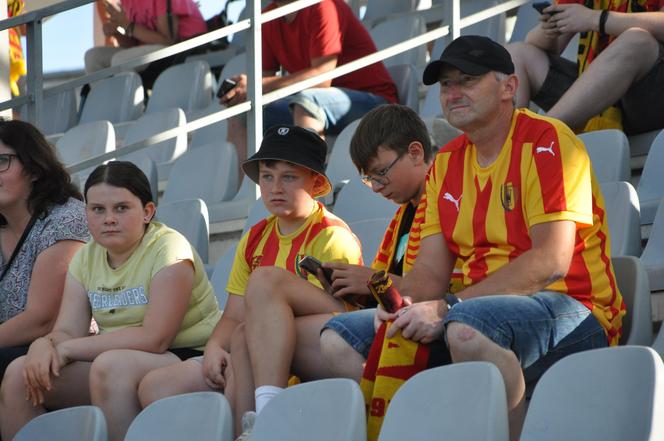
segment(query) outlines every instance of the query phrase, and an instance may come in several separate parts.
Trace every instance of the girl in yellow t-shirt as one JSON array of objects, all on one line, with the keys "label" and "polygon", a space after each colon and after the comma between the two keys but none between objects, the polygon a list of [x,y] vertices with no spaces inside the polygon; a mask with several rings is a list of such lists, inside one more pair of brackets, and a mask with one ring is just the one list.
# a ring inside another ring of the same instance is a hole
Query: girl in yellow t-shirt
[{"label": "girl in yellow t-shirt", "polygon": [[[108,422],[109,441],[122,440],[132,420],[141,410],[137,396],[137,385],[148,372],[200,354],[220,315],[220,311],[200,258],[185,238],[175,231],[152,220],[156,210],[147,178],[136,166],[128,162],[114,161],[96,168],[85,184],[86,211],[89,229],[93,239],[75,255],[69,267],[60,311],[52,332],[32,343],[26,356],[17,359],[8,368],[0,395],[0,426],[3,439],[12,439],[18,430],[31,419],[51,409],[92,403],[102,409]],[[91,317],[100,326],[98,335],[89,335]]]}]

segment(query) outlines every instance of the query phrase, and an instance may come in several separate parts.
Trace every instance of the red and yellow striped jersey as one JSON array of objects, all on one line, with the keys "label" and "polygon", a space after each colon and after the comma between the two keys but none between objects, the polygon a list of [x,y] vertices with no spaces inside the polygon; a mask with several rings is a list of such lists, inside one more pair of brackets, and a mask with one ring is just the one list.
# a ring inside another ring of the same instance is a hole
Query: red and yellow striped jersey
[{"label": "red and yellow striped jersey", "polygon": [[238,245],[226,290],[231,294],[244,295],[250,274],[256,268],[262,266],[276,266],[303,277],[320,288],[320,283],[316,277],[299,268],[299,259],[305,255],[313,256],[322,262],[334,261],[355,264],[362,264],[360,243],[345,222],[328,211],[321,203],[317,201],[317,207],[299,229],[289,235],[282,235],[278,230],[277,219],[273,214],[254,225],[241,239]]},{"label": "red and yellow striped jersey", "polygon": [[464,134],[447,144],[438,154],[427,180],[427,207],[421,238],[442,232],[451,252],[462,262],[463,284],[468,286],[482,280],[532,247],[528,228],[540,223],[562,220],[574,221],[577,226],[574,254],[566,277],[551,284],[546,289],[569,294],[588,307],[606,330],[610,344],[617,344],[621,331],[621,322],[625,307],[618,289],[610,260],[610,243],[603,198],[591,168],[589,158],[583,144],[566,125],[557,120],[537,115],[523,108],[514,112],[509,135],[497,159],[489,167],[481,168],[477,161],[475,147]]}]

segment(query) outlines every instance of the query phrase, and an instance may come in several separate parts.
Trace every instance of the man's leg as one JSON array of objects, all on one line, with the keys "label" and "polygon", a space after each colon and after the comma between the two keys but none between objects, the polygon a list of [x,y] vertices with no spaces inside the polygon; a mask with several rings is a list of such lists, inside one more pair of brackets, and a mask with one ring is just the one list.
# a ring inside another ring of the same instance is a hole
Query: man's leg
[{"label": "man's leg", "polygon": [[272,267],[260,267],[250,277],[245,296],[246,313],[245,328],[247,341],[256,387],[269,386],[281,388],[286,387],[294,357],[297,341],[296,317],[320,314],[327,314],[344,311],[344,304],[310,283],[280,268]]},{"label": "man's leg", "polygon": [[349,378],[359,382],[363,371],[365,362],[375,335],[373,320],[375,313],[375,309],[366,309],[338,315],[326,323],[320,338],[321,353],[332,375],[338,377]]},{"label": "man's leg", "polygon": [[562,120],[574,129],[581,129],[590,118],[598,114],[608,107],[618,102],[631,86],[646,75],[651,70],[658,58],[659,52],[659,45],[656,39],[645,30],[634,28],[624,32],[592,62],[588,68],[549,111],[548,115]]},{"label": "man's leg", "polygon": [[531,99],[542,87],[549,71],[549,58],[546,52],[533,45],[523,42],[508,44],[505,48],[509,51],[515,67],[515,73],[518,77],[519,81],[516,97],[516,108],[529,107]]},{"label": "man's leg", "polygon": [[510,420],[510,433],[512,441],[518,439],[524,416],[525,383],[536,380],[554,362],[568,354],[598,347],[605,347],[608,343],[604,330],[588,309],[582,304],[566,294],[545,291],[529,296],[490,296],[472,299],[455,305],[449,312],[445,320],[447,327],[446,335],[453,361],[486,361],[494,363],[500,370],[505,383]]},{"label": "man's leg", "polygon": [[288,98],[293,112],[294,124],[303,127],[322,133],[335,135],[341,132],[345,126],[362,117],[373,108],[387,102],[383,97],[366,92],[343,88],[329,87],[331,88],[317,88],[307,89]]}]

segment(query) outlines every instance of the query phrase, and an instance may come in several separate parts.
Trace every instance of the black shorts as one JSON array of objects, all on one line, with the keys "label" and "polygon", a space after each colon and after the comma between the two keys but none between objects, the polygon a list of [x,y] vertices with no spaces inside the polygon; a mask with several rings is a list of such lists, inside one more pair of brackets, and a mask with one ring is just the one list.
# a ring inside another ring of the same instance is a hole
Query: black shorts
[{"label": "black shorts", "polygon": [[168,350],[178,357],[183,361],[196,357],[203,355],[203,351],[198,350],[189,348],[172,348]]},{"label": "black shorts", "polygon": [[[623,129],[626,134],[630,135],[664,128],[664,44],[660,43],[659,48],[659,56],[653,67],[647,75],[631,86],[617,105],[622,109]],[[550,67],[542,87],[532,99],[543,110],[548,111],[562,96],[576,80],[578,76],[577,64],[557,55],[549,54],[549,61]]]}]

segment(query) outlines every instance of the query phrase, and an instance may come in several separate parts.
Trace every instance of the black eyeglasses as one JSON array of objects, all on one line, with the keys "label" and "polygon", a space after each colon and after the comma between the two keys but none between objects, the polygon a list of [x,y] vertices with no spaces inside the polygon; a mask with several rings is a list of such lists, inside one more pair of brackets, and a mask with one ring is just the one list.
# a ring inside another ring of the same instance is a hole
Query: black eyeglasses
[{"label": "black eyeglasses", "polygon": [[13,156],[14,157],[19,157],[15,154],[0,154],[0,172],[2,172],[6,171],[10,168]]},{"label": "black eyeglasses", "polygon": [[390,181],[387,175],[393,166],[403,157],[405,153],[402,153],[395,158],[395,160],[386,167],[372,175],[364,175],[360,177],[363,183],[369,186],[372,186],[372,181],[384,186],[384,185],[388,185]]}]

